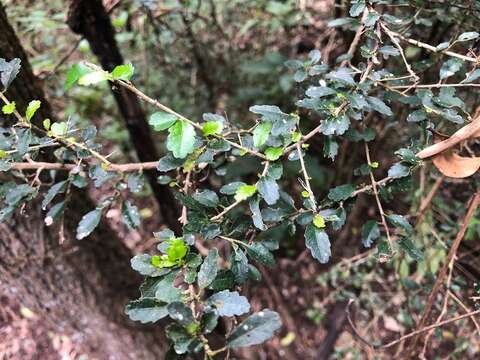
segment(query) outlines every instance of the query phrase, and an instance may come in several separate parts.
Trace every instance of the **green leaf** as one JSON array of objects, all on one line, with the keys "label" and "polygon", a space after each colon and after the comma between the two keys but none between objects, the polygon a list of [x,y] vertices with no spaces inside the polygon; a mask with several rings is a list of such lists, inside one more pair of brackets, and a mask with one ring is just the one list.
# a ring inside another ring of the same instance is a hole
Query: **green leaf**
[{"label": "green leaf", "polygon": [[111,75],[109,73],[102,70],[97,70],[99,71],[95,71],[87,73],[86,74],[81,76],[78,80],[78,84],[80,85],[87,86],[93,85],[101,82],[106,81],[111,79]]},{"label": "green leaf", "polygon": [[388,176],[395,179],[398,178],[400,178],[408,176],[410,173],[410,171],[408,167],[399,163],[395,163],[388,171]]},{"label": "green leaf", "polygon": [[168,312],[170,317],[174,320],[185,326],[190,324],[194,322],[193,314],[191,309],[183,303],[181,302],[173,302],[168,305]]},{"label": "green leaf", "polygon": [[239,316],[249,312],[250,310],[250,305],[246,297],[238,295],[240,294],[236,291],[232,292],[228,290],[223,290],[213,295],[205,301],[205,305],[214,306],[217,310],[220,316],[225,316],[229,317],[234,316]]},{"label": "green leaf", "polygon": [[217,195],[214,191],[208,190],[202,190],[204,191],[199,191],[193,194],[193,198],[200,203],[205,206],[214,208],[218,205],[219,199]]},{"label": "green leaf", "polygon": [[61,137],[66,135],[67,133],[67,123],[65,122],[60,122],[58,123],[56,122],[52,124],[50,130],[53,135],[57,137]]},{"label": "green leaf", "polygon": [[234,197],[236,201],[241,201],[245,200],[256,193],[257,190],[256,185],[240,185],[237,189]]},{"label": "green leaf", "polygon": [[123,202],[122,207],[122,215],[124,223],[128,226],[129,229],[137,229],[141,222],[140,218],[140,214],[137,207],[127,200],[127,201]]},{"label": "green leaf", "polygon": [[149,120],[149,124],[154,127],[155,132],[156,131],[160,131],[165,130],[171,127],[177,121],[177,117],[175,115],[164,112],[155,112],[150,116]]},{"label": "green leaf", "polygon": [[255,105],[251,107],[248,110],[256,114],[258,114],[262,116],[264,120],[271,121],[280,121],[285,119],[289,117],[289,115],[281,111],[281,110],[278,106],[266,105]]},{"label": "green leaf", "polygon": [[75,64],[70,67],[70,68],[67,73],[65,84],[64,83],[64,88],[66,91],[70,89],[74,84],[78,82],[79,79],[90,72],[90,71],[85,65],[81,64]]},{"label": "green leaf", "polygon": [[320,229],[324,228],[326,227],[325,223],[325,219],[320,215],[318,214],[314,216],[313,221],[314,226]]},{"label": "green leaf", "polygon": [[77,227],[76,236],[77,240],[83,239],[92,233],[93,230],[97,227],[101,219],[102,209],[96,209],[91,211],[83,216]]},{"label": "green leaf", "polygon": [[427,114],[425,110],[423,109],[418,110],[414,111],[407,116],[407,122],[419,122],[427,119]]},{"label": "green leaf", "polygon": [[406,233],[410,233],[413,232],[413,228],[410,224],[407,219],[400,215],[394,214],[390,215],[386,215],[387,219],[390,223],[396,227],[402,228],[408,232]]},{"label": "green leaf", "polygon": [[424,256],[422,252],[415,245],[410,238],[404,237],[402,237],[398,243],[401,249],[402,248],[413,260],[418,261],[423,260]]},{"label": "green leaf", "polygon": [[203,135],[206,136],[217,134],[221,133],[223,129],[223,122],[217,121],[209,121],[205,123],[204,122],[202,129]]},{"label": "green leaf", "polygon": [[379,98],[368,96],[366,99],[371,108],[376,111],[387,116],[392,116],[393,114],[392,110],[381,100]]},{"label": "green leaf", "polygon": [[257,182],[257,189],[259,193],[268,205],[272,205],[276,203],[280,197],[279,187],[276,181],[270,176],[264,176]]},{"label": "green leaf", "polygon": [[144,186],[144,180],[143,176],[140,172],[136,172],[129,175],[128,174],[127,185],[129,190],[133,193],[138,193],[142,191]]},{"label": "green leaf", "polygon": [[247,247],[247,252],[250,257],[264,265],[271,268],[275,266],[275,260],[272,254],[262,243],[258,242],[253,243]]},{"label": "green leaf", "polygon": [[350,24],[355,20],[351,18],[337,18],[339,19],[335,19],[327,23],[327,27],[338,27]]},{"label": "green leaf", "polygon": [[30,101],[27,107],[25,116],[26,116],[27,121],[30,121],[31,119],[34,115],[36,111],[40,108],[41,104],[42,103],[38,100],[34,100]]},{"label": "green leaf", "polygon": [[473,40],[479,37],[480,35],[478,32],[464,32],[459,36],[457,40],[460,41],[468,41]]},{"label": "green leaf", "polygon": [[64,193],[67,187],[68,181],[66,180],[57,183],[51,186],[45,195],[43,200],[42,203],[42,209],[45,210],[48,205],[53,199],[57,194]]},{"label": "green leaf", "polygon": [[182,167],[184,163],[184,160],[175,158],[171,153],[170,153],[160,159],[158,164],[157,166],[157,170],[161,172],[165,172],[173,170]]},{"label": "green leaf", "polygon": [[218,250],[215,248],[209,250],[207,257],[204,260],[202,264],[198,273],[197,281],[200,288],[205,288],[212,283],[215,278],[217,274],[218,268],[217,264],[218,258]]},{"label": "green leaf", "polygon": [[128,81],[133,76],[134,72],[134,67],[132,63],[126,63],[128,64],[119,65],[114,68],[111,74],[113,78],[113,79],[120,80]]},{"label": "green leaf", "polygon": [[467,78],[462,82],[466,83],[470,83],[480,78],[480,69],[476,69],[476,70],[469,74],[468,74]]},{"label": "green leaf", "polygon": [[321,263],[327,263],[331,255],[331,247],[328,235],[325,231],[321,230],[314,226],[308,225],[305,231],[305,242],[306,246],[310,251],[313,257]]},{"label": "green leaf", "polygon": [[166,304],[157,300],[149,298],[132,301],[127,304],[125,310],[126,315],[128,315],[130,319],[134,321],[138,321],[142,323],[152,323],[157,321],[167,316],[168,312]]},{"label": "green leaf", "polygon": [[195,142],[196,140],[194,127],[187,122],[183,120],[178,120],[174,125],[169,128],[169,134],[167,140],[167,149],[172,151],[174,157],[182,159],[186,157],[195,150]]},{"label": "green leaf", "polygon": [[265,155],[268,161],[275,161],[279,159],[282,156],[283,152],[283,148],[281,147],[276,147],[278,148],[272,147],[268,147],[265,151]]},{"label": "green leaf", "polygon": [[330,190],[328,194],[328,198],[333,201],[337,202],[345,200],[352,196],[353,192],[355,191],[355,187],[351,184],[345,184],[336,187]]},{"label": "green leaf", "polygon": [[169,272],[171,269],[161,269],[157,267],[152,264],[152,256],[145,254],[141,254],[133,257],[130,261],[132,269],[136,271],[142,275],[153,277],[159,276]]},{"label": "green leaf", "polygon": [[262,215],[259,206],[260,199],[257,197],[253,197],[255,198],[250,199],[249,204],[250,209],[252,213],[252,220],[254,224],[259,230],[263,231],[267,229],[263,221]]},{"label": "green leaf", "polygon": [[307,89],[306,94],[308,96],[314,99],[316,99],[327,96],[336,94],[335,90],[328,87],[323,86],[315,87],[317,86],[312,86]]},{"label": "green leaf", "polygon": [[350,16],[355,17],[356,17],[363,13],[364,10],[366,5],[365,4],[364,2],[358,2],[360,3],[356,3],[352,4],[352,5],[349,12]]},{"label": "green leaf", "polygon": [[19,58],[15,58],[10,61],[9,62],[2,58],[0,58],[0,79],[5,90],[6,90],[16,77],[19,72],[21,67],[20,65],[21,61]]},{"label": "green leaf", "polygon": [[370,247],[373,243],[374,241],[380,237],[380,230],[378,225],[377,222],[373,220],[369,220],[363,225],[362,230],[362,244],[366,247]]},{"label": "green leaf", "polygon": [[4,115],[12,114],[14,111],[16,107],[16,105],[15,101],[12,101],[2,107],[2,111]]},{"label": "green leaf", "polygon": [[380,17],[380,15],[378,12],[374,11],[370,11],[364,21],[365,22],[363,22],[366,27],[374,26]]},{"label": "green leaf", "polygon": [[268,121],[264,121],[266,122],[261,122],[253,131],[253,140],[254,146],[258,148],[262,146],[267,140],[269,136],[272,126],[272,122]]},{"label": "green leaf", "polygon": [[178,272],[170,272],[162,279],[156,283],[155,288],[155,299],[168,303],[179,301],[182,299],[182,291],[174,286],[174,282],[177,276]]},{"label": "green leaf", "polygon": [[241,186],[246,185],[244,182],[236,181],[238,182],[233,182],[225,185],[220,188],[220,193],[227,195],[232,195],[236,193],[236,192]]},{"label": "green leaf", "polygon": [[245,347],[259,344],[269,339],[273,336],[275,331],[279,329],[282,325],[280,317],[277,313],[268,309],[263,310],[254,314],[249,317],[235,328],[227,339],[226,346],[230,348]]},{"label": "green leaf", "polygon": [[356,84],[352,76],[352,71],[346,68],[340,68],[336,70],[331,72],[326,75],[326,78],[339,83],[342,84],[353,86]]},{"label": "green leaf", "polygon": [[440,79],[444,79],[454,75],[456,73],[460,70],[463,64],[463,61],[459,59],[455,58],[451,58],[442,64],[440,71]]},{"label": "green leaf", "polygon": [[177,262],[183,259],[186,255],[187,254],[188,248],[183,240],[184,239],[179,238],[177,239],[172,239],[167,242],[169,242],[169,246],[167,250],[168,261],[169,260],[173,262]]}]

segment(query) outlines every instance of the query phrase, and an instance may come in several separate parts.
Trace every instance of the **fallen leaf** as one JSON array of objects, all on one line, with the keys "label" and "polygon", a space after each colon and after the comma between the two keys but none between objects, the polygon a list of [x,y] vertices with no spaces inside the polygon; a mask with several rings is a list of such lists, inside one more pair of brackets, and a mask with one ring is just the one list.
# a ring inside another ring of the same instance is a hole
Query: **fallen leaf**
[{"label": "fallen leaf", "polygon": [[463,157],[452,151],[445,151],[437,155],[432,158],[433,163],[442,174],[448,177],[457,178],[465,178],[470,176],[477,172],[480,167],[480,157]]},{"label": "fallen leaf", "polygon": [[436,155],[453,147],[463,141],[480,136],[480,117],[472,121],[472,122],[456,131],[452,136],[445,140],[436,143],[424,149],[416,154],[416,158],[425,159]]}]

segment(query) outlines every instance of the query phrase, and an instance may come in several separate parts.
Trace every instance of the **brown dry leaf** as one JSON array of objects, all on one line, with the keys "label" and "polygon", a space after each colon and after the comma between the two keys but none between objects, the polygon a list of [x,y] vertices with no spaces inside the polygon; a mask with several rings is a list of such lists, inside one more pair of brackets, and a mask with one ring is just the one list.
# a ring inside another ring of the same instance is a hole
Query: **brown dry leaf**
[{"label": "brown dry leaf", "polygon": [[424,149],[416,154],[417,158],[424,159],[434,156],[451,148],[463,141],[480,136],[480,118],[476,118],[472,122],[456,131],[451,137],[447,139],[434,144]]},{"label": "brown dry leaf", "polygon": [[468,177],[472,175],[479,170],[480,166],[480,157],[463,157],[454,152],[450,150],[451,151],[445,151],[437,155],[432,158],[433,163],[442,174],[448,177],[457,178],[464,178]]}]

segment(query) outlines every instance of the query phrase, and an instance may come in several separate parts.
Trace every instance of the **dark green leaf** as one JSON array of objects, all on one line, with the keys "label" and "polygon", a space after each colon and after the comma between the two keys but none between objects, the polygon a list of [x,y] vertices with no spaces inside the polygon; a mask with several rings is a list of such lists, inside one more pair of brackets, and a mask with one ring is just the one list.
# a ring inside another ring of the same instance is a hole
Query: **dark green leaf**
[{"label": "dark green leaf", "polygon": [[347,199],[352,195],[355,190],[355,187],[351,184],[345,184],[336,187],[330,190],[328,194],[328,198],[333,201],[339,202]]},{"label": "dark green leaf", "polygon": [[97,227],[101,219],[102,209],[95,209],[84,215],[78,225],[76,232],[76,236],[77,240],[81,240],[90,235],[93,230]]},{"label": "dark green leaf", "polygon": [[370,247],[373,243],[374,241],[380,237],[380,230],[376,221],[372,220],[369,220],[363,225],[362,230],[362,244],[366,247]]},{"label": "dark green leaf", "polygon": [[331,255],[331,251],[329,238],[326,232],[312,225],[308,225],[305,231],[305,242],[306,246],[310,251],[313,257],[321,263],[327,263]]},{"label": "dark green leaf", "polygon": [[125,312],[131,320],[135,321],[139,321],[142,323],[146,323],[155,322],[167,316],[168,312],[166,304],[158,301],[154,299],[147,298],[129,302],[125,308]]},{"label": "dark green leaf", "polygon": [[275,260],[272,254],[264,245],[259,242],[255,242],[253,243],[247,247],[247,252],[250,257],[264,265],[268,267],[274,267],[275,265]]},{"label": "dark green leaf", "polygon": [[211,284],[217,275],[218,267],[217,263],[218,259],[218,250],[215,248],[209,250],[208,254],[205,258],[200,268],[197,281],[200,288],[204,288]]},{"label": "dark green leaf", "polygon": [[224,290],[213,295],[207,299],[205,303],[216,308],[220,316],[225,316],[229,317],[234,316],[238,316],[246,313],[250,311],[250,305],[248,301],[244,296],[240,296],[236,291],[232,292],[228,290]]},{"label": "dark green leaf", "polygon": [[274,332],[280,328],[282,324],[280,317],[277,313],[267,309],[261,311],[250,316],[236,327],[227,339],[226,345],[230,348],[245,347],[259,344],[271,338],[274,334]]},{"label": "dark green leaf", "polygon": [[128,200],[122,203],[122,215],[124,223],[129,227],[127,228],[133,229],[138,228],[141,222],[139,213],[138,208],[129,201]]}]

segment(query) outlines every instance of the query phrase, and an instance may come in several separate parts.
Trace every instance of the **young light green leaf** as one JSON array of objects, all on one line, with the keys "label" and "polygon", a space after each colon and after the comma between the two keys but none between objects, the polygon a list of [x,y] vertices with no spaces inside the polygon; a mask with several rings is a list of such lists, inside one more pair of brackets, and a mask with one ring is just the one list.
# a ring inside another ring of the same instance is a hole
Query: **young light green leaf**
[{"label": "young light green leaf", "polygon": [[169,134],[167,138],[167,149],[173,152],[174,157],[182,159],[186,157],[194,151],[195,145],[195,140],[196,140],[194,127],[186,121],[182,120],[178,120],[174,125],[169,128]]},{"label": "young light green leaf", "polygon": [[209,121],[204,123],[202,127],[202,131],[204,136],[207,136],[221,133],[223,129],[223,122],[217,121]]},{"label": "young light green leaf", "polygon": [[78,225],[76,232],[76,236],[77,240],[83,239],[92,233],[94,229],[98,226],[101,218],[102,210],[97,208],[84,215]]},{"label": "young light green leaf", "polygon": [[240,185],[237,189],[234,197],[236,201],[241,201],[245,200],[256,193],[257,190],[256,185]]},{"label": "young light green leaf", "polygon": [[249,312],[250,310],[250,305],[246,297],[238,295],[240,294],[236,291],[232,292],[228,290],[223,290],[213,295],[205,301],[205,305],[214,306],[217,310],[220,316],[225,316],[229,317],[234,316],[239,316]]},{"label": "young light green leaf", "polygon": [[253,131],[253,140],[254,146],[258,148],[262,146],[267,140],[269,136],[270,132],[272,128],[272,123],[269,121],[264,121],[259,124]]},{"label": "young light green leaf", "polygon": [[200,288],[205,288],[212,283],[215,278],[217,274],[218,268],[217,262],[218,258],[218,251],[215,247],[209,250],[207,257],[204,260],[200,268],[197,279],[198,284]]},{"label": "young light green leaf", "polygon": [[134,72],[134,67],[132,63],[126,63],[128,64],[119,65],[114,68],[111,74],[113,78],[113,79],[120,80],[129,81],[132,76],[133,76]]},{"label": "young light green leaf", "polygon": [[113,77],[106,72],[102,70],[97,70],[99,71],[95,71],[87,73],[83,75],[78,79],[78,83],[79,85],[88,86],[96,84],[105,81],[109,80]]},{"label": "young light green leaf", "polygon": [[156,131],[160,131],[165,130],[171,127],[177,121],[177,117],[174,115],[164,112],[155,112],[150,116],[149,120],[149,124],[154,127],[155,132]]},{"label": "young light green leaf", "polygon": [[34,100],[30,101],[27,107],[25,116],[28,122],[29,122],[34,115],[36,111],[40,108],[41,104],[42,103],[38,100]]},{"label": "young light green leaf", "polygon": [[66,91],[70,89],[74,84],[78,82],[79,79],[90,72],[90,71],[85,65],[81,64],[75,64],[70,67],[70,68],[67,73],[66,82],[65,80],[64,88]]},{"label": "young light green leaf", "polygon": [[58,123],[56,122],[52,124],[50,130],[53,135],[57,137],[61,137],[66,135],[67,133],[67,123],[65,122],[60,122]]},{"label": "young light green leaf", "polygon": [[331,247],[330,243],[329,238],[326,232],[314,226],[308,225],[305,231],[305,242],[306,246],[310,251],[313,257],[321,263],[327,263],[331,255]]},{"label": "young light green leaf", "polygon": [[7,115],[11,114],[15,111],[16,105],[15,101],[12,101],[2,107],[2,110],[3,114]]},{"label": "young light green leaf", "polygon": [[314,216],[313,221],[314,226],[320,229],[322,229],[326,227],[325,223],[325,219],[319,214],[318,214]]},{"label": "young light green leaf", "polygon": [[269,339],[273,336],[275,331],[279,329],[282,325],[280,317],[277,313],[268,309],[265,309],[250,316],[236,327],[227,339],[226,346],[230,348],[245,347],[259,344]]},{"label": "young light green leaf", "polygon": [[272,147],[268,147],[265,151],[265,155],[268,161],[275,161],[279,159],[282,156],[283,152],[283,148],[281,147],[276,147],[278,148]]}]

